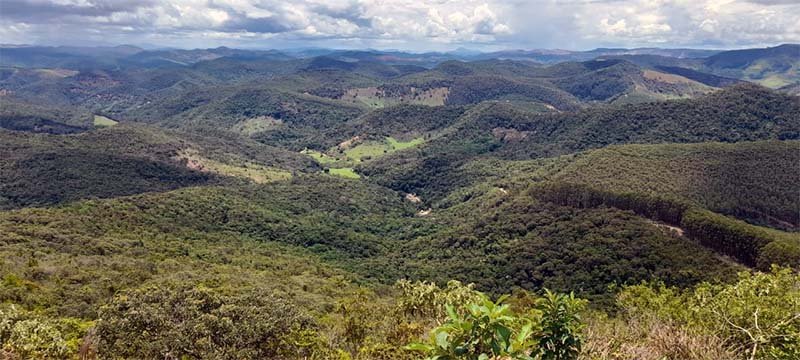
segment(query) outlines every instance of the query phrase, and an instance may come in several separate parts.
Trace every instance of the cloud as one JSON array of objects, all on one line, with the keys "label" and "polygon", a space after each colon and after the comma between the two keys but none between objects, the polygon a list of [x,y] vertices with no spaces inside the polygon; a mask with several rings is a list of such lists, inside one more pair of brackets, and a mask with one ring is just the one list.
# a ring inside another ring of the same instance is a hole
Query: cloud
[{"label": "cloud", "polygon": [[154,4],[154,1],[118,0],[71,1],[24,0],[4,0],[0,5],[1,13],[3,18],[33,21],[56,17],[61,17],[73,15],[82,16],[103,16],[118,12],[127,12],[136,10],[137,8],[150,6]]},{"label": "cloud", "polygon": [[424,50],[462,46],[488,48],[531,48],[538,47],[583,48],[601,46],[736,46],[800,41],[800,25],[796,19],[800,6],[796,1],[770,0],[410,0],[67,0],[0,0],[0,34],[5,42],[91,44],[100,42],[115,43],[152,43],[161,45],[187,47],[207,47],[219,45],[265,47],[303,46],[390,47]]}]

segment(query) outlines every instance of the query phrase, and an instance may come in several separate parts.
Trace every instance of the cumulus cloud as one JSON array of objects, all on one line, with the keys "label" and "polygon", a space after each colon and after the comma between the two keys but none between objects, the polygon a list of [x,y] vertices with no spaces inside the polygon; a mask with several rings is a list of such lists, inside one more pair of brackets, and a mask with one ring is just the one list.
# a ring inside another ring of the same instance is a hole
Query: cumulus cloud
[{"label": "cumulus cloud", "polygon": [[516,48],[550,47],[579,48],[598,46],[738,46],[800,41],[800,26],[796,14],[800,13],[800,5],[796,1],[776,0],[291,0],[0,0],[0,37],[6,42],[90,44],[101,42],[112,43],[146,43],[171,46],[202,47],[221,45],[269,47],[300,46],[398,47],[416,50],[446,48],[458,46]]}]

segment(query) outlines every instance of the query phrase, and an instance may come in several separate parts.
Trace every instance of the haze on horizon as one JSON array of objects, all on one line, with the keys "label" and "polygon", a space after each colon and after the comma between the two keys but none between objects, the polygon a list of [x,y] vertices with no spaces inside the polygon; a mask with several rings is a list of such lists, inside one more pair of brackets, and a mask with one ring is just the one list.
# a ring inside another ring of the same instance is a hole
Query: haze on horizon
[{"label": "haze on horizon", "polygon": [[223,46],[245,48],[277,49],[313,47],[395,49],[409,51],[443,51],[464,48],[486,51],[513,49],[552,48],[580,50],[602,47],[681,47],[721,49],[772,46],[780,43],[800,43],[800,2],[792,0],[537,0],[297,0],[293,1],[253,0],[0,0],[0,43],[86,46],[128,44],[153,47],[204,48]]}]

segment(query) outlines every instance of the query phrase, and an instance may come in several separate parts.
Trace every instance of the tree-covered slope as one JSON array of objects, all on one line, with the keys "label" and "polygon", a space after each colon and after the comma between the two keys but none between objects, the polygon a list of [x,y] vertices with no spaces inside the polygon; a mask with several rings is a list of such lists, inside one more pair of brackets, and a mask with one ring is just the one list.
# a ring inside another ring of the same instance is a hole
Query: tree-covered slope
[{"label": "tree-covered slope", "polygon": [[779,93],[754,85],[739,85],[695,99],[597,107],[570,113],[543,113],[524,111],[499,103],[484,104],[465,113],[446,135],[432,141],[420,148],[391,155],[362,166],[359,170],[379,183],[408,192],[417,192],[427,197],[439,198],[463,181],[453,170],[471,158],[486,156],[504,159],[525,159],[557,156],[615,144],[638,143],[693,143],[711,141],[733,142],[775,139],[785,140],[796,139],[800,136],[800,102],[798,98]]},{"label": "tree-covered slope", "polygon": [[800,226],[800,212],[797,201],[800,196],[800,143],[796,141],[771,141],[764,142],[681,144],[613,146],[577,155],[551,178],[555,181],[585,184],[612,191],[675,196],[688,199],[714,211],[781,228],[795,229]]},{"label": "tree-covered slope", "polygon": [[701,69],[705,71],[725,76],[734,77],[755,82],[773,88],[777,88],[800,80],[800,44],[784,44],[779,46],[760,49],[747,49],[727,51],[713,55],[704,60]]},{"label": "tree-covered slope", "polygon": [[50,133],[59,134],[80,132],[90,127],[92,117],[90,113],[72,108],[46,105],[27,102],[17,98],[13,96],[0,96],[0,128],[10,130]]},{"label": "tree-covered slope", "polygon": [[[503,192],[528,190],[538,199],[579,209],[594,209],[608,207],[632,211],[651,220],[668,224],[675,231],[723,254],[731,256],[745,264],[767,270],[772,263],[798,267],[800,263],[800,236],[796,233],[761,227],[767,226],[796,232],[797,164],[798,145],[796,141],[763,142],[639,145],[614,146],[555,158],[519,161],[484,159],[471,162],[454,171],[464,187],[451,193],[442,201],[434,205],[440,208],[461,207],[464,200],[469,199],[480,189],[500,188]],[[735,218],[748,220],[750,224]]]},{"label": "tree-covered slope", "polygon": [[2,208],[52,204],[87,198],[103,198],[155,191],[164,191],[187,186],[219,183],[239,178],[243,181],[265,181],[290,177],[292,171],[303,171],[315,169],[315,164],[301,155],[269,147],[247,140],[223,134],[212,137],[175,133],[144,126],[120,125],[71,135],[56,135],[0,130],[0,200]]}]

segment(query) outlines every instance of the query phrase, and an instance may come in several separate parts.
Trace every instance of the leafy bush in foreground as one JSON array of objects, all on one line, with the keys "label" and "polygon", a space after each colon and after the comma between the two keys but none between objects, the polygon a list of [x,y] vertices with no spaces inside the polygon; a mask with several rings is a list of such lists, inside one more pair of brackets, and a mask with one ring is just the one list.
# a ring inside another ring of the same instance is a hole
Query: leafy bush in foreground
[{"label": "leafy bush in foreground", "polygon": [[68,346],[61,332],[49,321],[37,318],[13,305],[7,305],[0,309],[0,359],[26,359],[31,358],[54,359],[65,358],[68,352]]},{"label": "leafy bush in foreground", "polygon": [[464,311],[461,315],[453,305],[447,305],[448,319],[446,323],[434,329],[428,343],[416,343],[408,346],[409,349],[424,353],[428,359],[442,360],[527,359],[560,360],[576,359],[581,350],[582,341],[580,334],[582,327],[578,313],[585,307],[585,302],[574,297],[547,291],[544,297],[536,300],[536,306],[527,314],[517,315],[510,305],[504,303],[508,296],[504,296],[495,301],[482,294],[480,300],[462,305]]},{"label": "leafy bush in foreground", "polygon": [[662,286],[637,285],[626,288],[618,297],[618,303],[625,313],[638,316],[647,315],[680,325],[700,334],[713,335],[724,340],[734,352],[750,359],[800,359],[800,274],[792,270],[775,267],[768,273],[741,272],[737,283],[723,285],[701,284],[691,290],[683,291]]}]

